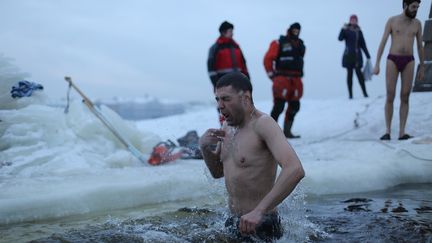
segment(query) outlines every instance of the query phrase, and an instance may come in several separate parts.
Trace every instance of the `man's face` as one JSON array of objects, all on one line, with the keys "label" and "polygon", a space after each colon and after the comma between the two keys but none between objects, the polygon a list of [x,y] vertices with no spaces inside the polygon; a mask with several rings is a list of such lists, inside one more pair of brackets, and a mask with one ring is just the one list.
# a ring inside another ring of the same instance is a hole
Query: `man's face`
[{"label": "man's face", "polygon": [[300,30],[296,28],[295,28],[291,30],[291,33],[295,36],[299,36]]},{"label": "man's face", "polygon": [[236,126],[240,125],[243,120],[245,111],[243,105],[244,99],[243,92],[238,92],[232,88],[231,84],[230,86],[221,87],[216,89],[215,98],[218,104],[218,108],[223,116],[228,125],[232,126]]},{"label": "man's face", "polygon": [[406,16],[413,19],[414,18],[415,18],[419,7],[419,3],[418,2],[414,2],[412,3],[406,7],[405,8],[404,12]]},{"label": "man's face", "polygon": [[231,38],[233,37],[233,29],[229,29],[227,30],[223,33],[223,35],[224,37]]}]

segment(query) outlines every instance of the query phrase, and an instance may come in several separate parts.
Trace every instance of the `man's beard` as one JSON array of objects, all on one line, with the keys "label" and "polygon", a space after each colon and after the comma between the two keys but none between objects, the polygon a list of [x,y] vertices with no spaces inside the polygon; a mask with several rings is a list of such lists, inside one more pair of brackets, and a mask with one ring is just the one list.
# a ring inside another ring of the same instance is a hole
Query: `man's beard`
[{"label": "man's beard", "polygon": [[408,7],[404,12],[406,16],[412,19],[414,19],[416,17],[417,11],[409,11]]},{"label": "man's beard", "polygon": [[298,39],[299,39],[299,35],[295,35],[292,31],[288,32],[290,33],[290,38],[295,40]]}]

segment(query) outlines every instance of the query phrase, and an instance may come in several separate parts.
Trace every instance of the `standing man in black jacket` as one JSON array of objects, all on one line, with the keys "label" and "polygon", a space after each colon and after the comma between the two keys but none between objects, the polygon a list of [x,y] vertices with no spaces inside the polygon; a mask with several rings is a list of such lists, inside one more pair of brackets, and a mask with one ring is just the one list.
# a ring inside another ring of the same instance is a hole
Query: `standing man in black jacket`
[{"label": "standing man in black jacket", "polygon": [[286,36],[280,36],[279,40],[273,40],[264,58],[264,66],[268,76],[273,82],[272,88],[273,94],[274,104],[271,115],[277,123],[279,115],[283,112],[286,101],[288,103],[288,107],[286,111],[283,130],[286,137],[289,138],[300,138],[300,135],[294,135],[291,131],[295,115],[296,115],[300,108],[300,99],[303,94],[303,85],[302,81],[303,71],[303,60],[306,48],[303,42],[299,37],[301,27],[299,23],[294,23],[288,28]]}]

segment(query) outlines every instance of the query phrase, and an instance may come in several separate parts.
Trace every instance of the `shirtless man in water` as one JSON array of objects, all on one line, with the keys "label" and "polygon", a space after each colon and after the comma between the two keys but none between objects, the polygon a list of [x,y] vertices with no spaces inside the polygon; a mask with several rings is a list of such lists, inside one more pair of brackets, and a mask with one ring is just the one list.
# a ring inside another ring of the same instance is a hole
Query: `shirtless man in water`
[{"label": "shirtless man in water", "polygon": [[[206,165],[214,178],[225,177],[225,182],[229,197],[228,201],[230,210],[233,216],[226,221],[225,225],[236,232],[238,236],[254,235],[262,239],[279,239],[282,235],[282,230],[276,208],[294,189],[305,174],[300,161],[292,147],[288,143],[281,129],[273,118],[256,109],[252,97],[252,86],[248,78],[239,72],[234,72],[225,75],[217,82],[215,94],[221,114],[225,117],[225,122],[221,129],[208,129],[200,139],[200,146]],[[280,173],[276,180],[278,164],[281,168]]]},{"label": "shirtless man in water", "polygon": [[403,13],[389,18],[385,27],[384,34],[378,50],[376,62],[374,69],[374,74],[378,75],[380,71],[380,60],[383,54],[384,48],[390,34],[391,36],[391,45],[389,54],[387,58],[386,75],[386,84],[387,96],[385,108],[386,133],[379,139],[384,140],[390,140],[391,128],[391,124],[393,113],[393,105],[396,89],[396,85],[399,73],[401,74],[400,117],[399,140],[405,140],[413,137],[405,133],[405,128],[408,115],[409,105],[409,97],[411,90],[415,65],[413,53],[413,47],[414,41],[416,38],[420,66],[418,70],[418,79],[422,80],[424,76],[424,52],[422,40],[422,29],[421,22],[415,18],[421,1],[419,0],[403,0]]}]

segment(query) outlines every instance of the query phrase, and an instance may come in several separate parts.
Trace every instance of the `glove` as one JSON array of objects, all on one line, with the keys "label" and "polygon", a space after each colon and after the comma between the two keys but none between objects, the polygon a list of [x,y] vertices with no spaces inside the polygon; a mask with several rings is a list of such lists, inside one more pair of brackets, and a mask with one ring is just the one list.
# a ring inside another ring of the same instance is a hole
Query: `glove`
[{"label": "glove", "polygon": [[269,78],[269,79],[273,81],[272,79],[273,79],[275,75],[273,71],[269,71],[268,73],[267,71],[267,74]]}]

